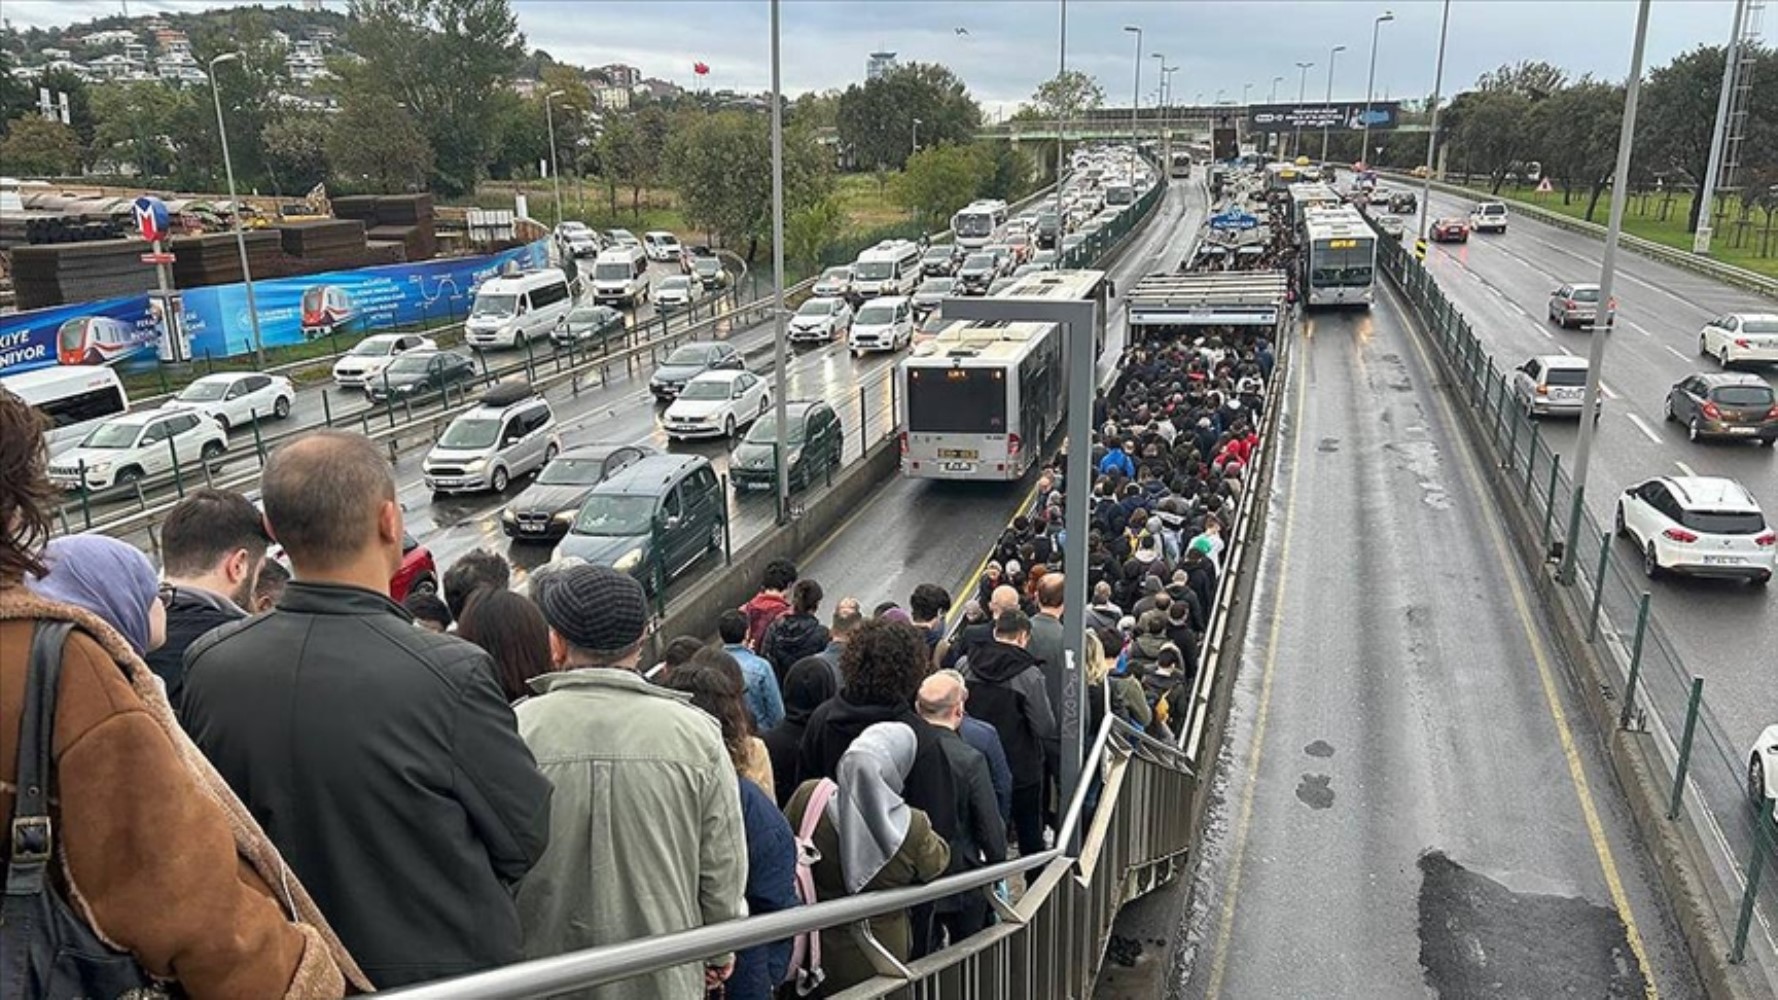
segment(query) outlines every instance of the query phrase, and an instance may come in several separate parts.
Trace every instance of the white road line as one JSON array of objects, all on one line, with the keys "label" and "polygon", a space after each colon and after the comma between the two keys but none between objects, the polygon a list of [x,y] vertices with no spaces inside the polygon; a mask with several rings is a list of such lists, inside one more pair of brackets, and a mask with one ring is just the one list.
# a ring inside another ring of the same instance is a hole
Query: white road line
[{"label": "white road line", "polygon": [[1679,461],[1675,461],[1675,466],[1688,477],[1696,477],[1697,473],[1686,463]]},{"label": "white road line", "polygon": [[1661,444],[1662,440],[1655,430],[1650,427],[1643,419],[1634,414],[1626,414],[1627,418],[1652,442],[1656,444]]},{"label": "white road line", "polygon": [[1608,399],[1615,399],[1619,398],[1619,394],[1605,383],[1601,382],[1599,386],[1601,394]]},{"label": "white road line", "polygon": [[1558,345],[1558,348],[1562,354],[1569,356],[1573,356],[1572,352],[1566,345]]},{"label": "white road line", "polygon": [[1665,350],[1681,360],[1689,363],[1691,359],[1681,352],[1669,345],[1662,345]]},{"label": "white road line", "polygon": [[1649,330],[1633,321],[1626,319],[1623,324],[1645,336],[1653,336]]}]

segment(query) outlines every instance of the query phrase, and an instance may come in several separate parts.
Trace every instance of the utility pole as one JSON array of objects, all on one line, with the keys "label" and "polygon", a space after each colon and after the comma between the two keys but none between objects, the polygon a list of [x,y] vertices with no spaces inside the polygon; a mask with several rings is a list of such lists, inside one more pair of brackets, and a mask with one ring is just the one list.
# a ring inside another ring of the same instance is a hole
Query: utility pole
[{"label": "utility pole", "polygon": [[545,94],[546,122],[550,147],[550,170],[554,186],[555,220],[558,228],[562,222],[563,214],[559,172],[557,161],[557,146],[553,125],[552,100],[557,97],[564,96],[564,90],[554,90]]},{"label": "utility pole", "polygon": [[1371,48],[1369,77],[1367,83],[1362,145],[1360,152],[1360,160],[1369,168],[1371,155],[1368,140],[1373,95],[1379,33],[1382,24],[1394,20],[1394,14],[1387,10],[1375,19],[1373,27],[1373,39]]},{"label": "utility pole", "polygon": [[778,521],[783,524],[788,513],[787,377],[787,352],[785,336],[783,146],[782,132],[783,104],[781,84],[780,0],[770,0],[772,109],[771,114],[773,251],[774,390],[776,429],[774,452]]},{"label": "utility pole", "polygon": [[[1298,114],[1300,117],[1300,106],[1306,98],[1306,79],[1307,71],[1315,65],[1313,62],[1298,62],[1294,64],[1299,68],[1301,75],[1299,83],[1299,105]],[[1300,155],[1300,124],[1294,129],[1293,146],[1293,155]]]},{"label": "utility pole", "polygon": [[[1324,99],[1324,103],[1331,105],[1331,95],[1337,54],[1347,48],[1344,44],[1331,47],[1328,71],[1327,86]],[[1323,140],[1320,159],[1324,165],[1328,158],[1330,127],[1324,124],[1323,133]]]},{"label": "utility pole", "polygon": [[1708,255],[1713,232],[1713,204],[1720,172],[1725,138],[1727,134],[1731,99],[1740,53],[1742,31],[1748,0],[1738,0],[1734,12],[1730,41],[1725,54],[1725,66],[1716,113],[1715,124],[1701,196],[1701,209],[1693,247],[1693,254]]},{"label": "utility pole", "polygon": [[220,140],[225,166],[234,232],[242,271],[248,317],[256,365],[262,369],[267,365],[256,305],[255,292],[245,241],[240,207],[234,178],[226,128],[217,80],[217,68],[221,63],[239,61],[241,53],[237,51],[220,54],[211,60],[209,66]]},{"label": "utility pole", "polygon": [[1136,143],[1138,130],[1138,114],[1140,99],[1140,86],[1143,31],[1141,27],[1126,25],[1124,31],[1134,33],[1136,41],[1132,98],[1131,129],[1131,142]]},{"label": "utility pole", "polygon": [[1059,95],[1062,99],[1058,106],[1058,117],[1056,123],[1056,141],[1057,149],[1054,193],[1058,230],[1057,247],[1062,246],[1060,233],[1064,231],[1066,218],[1063,199],[1063,182],[1065,157],[1064,128],[1068,110],[1068,95],[1062,90],[1065,86],[1067,6],[1066,0],[1059,0],[1059,16],[1058,71],[1057,80]]},{"label": "utility pole", "polygon": [[1420,221],[1415,253],[1420,256],[1424,255],[1431,211],[1430,206],[1430,184],[1432,175],[1438,125],[1439,107],[1446,48],[1451,0],[1443,0],[1440,36],[1437,56],[1425,169],[1426,170],[1420,202]]}]

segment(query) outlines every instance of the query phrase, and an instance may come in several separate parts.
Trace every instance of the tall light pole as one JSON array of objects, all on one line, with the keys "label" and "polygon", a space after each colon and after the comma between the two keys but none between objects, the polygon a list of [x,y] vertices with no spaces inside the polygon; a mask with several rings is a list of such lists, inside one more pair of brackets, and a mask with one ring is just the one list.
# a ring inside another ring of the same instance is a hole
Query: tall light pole
[{"label": "tall light pole", "polygon": [[1124,32],[1134,33],[1136,42],[1134,68],[1134,76],[1132,96],[1131,137],[1132,144],[1136,141],[1138,126],[1138,114],[1140,95],[1142,44],[1143,30],[1140,26],[1125,25]]},{"label": "tall light pole", "polygon": [[1286,79],[1283,75],[1273,77],[1272,81],[1269,102],[1276,103],[1277,99],[1278,86]]},{"label": "tall light pole", "polygon": [[[1307,71],[1315,65],[1313,62],[1297,62],[1296,65],[1300,72],[1299,91],[1299,98],[1298,102],[1300,106],[1306,98],[1306,81]],[[1300,155],[1300,124],[1294,129],[1293,146],[1293,155]],[[1300,107],[1298,112],[1300,116]]]},{"label": "tall light pole", "polygon": [[[1601,270],[1599,294],[1592,331],[1582,413],[1597,412],[1604,356],[1610,327],[1600,328],[1599,317],[1601,313],[1610,321],[1615,265],[1627,197],[1628,181],[1651,0],[1640,0],[1630,68],[1626,83],[1626,91]],[[1565,584],[1572,583],[1575,576],[1576,541],[1586,488],[1596,422],[1583,418],[1580,423],[1573,480],[1573,506],[1558,580]]]},{"label": "tall light pole", "polygon": [[1420,224],[1415,253],[1423,253],[1430,219],[1430,185],[1433,169],[1438,124],[1439,106],[1446,47],[1450,9],[1450,0],[1443,0],[1440,36],[1436,65],[1434,89],[1431,100],[1431,111],[1423,187],[1420,203]]},{"label": "tall light pole", "polygon": [[[1324,103],[1331,104],[1331,93],[1334,76],[1336,58],[1338,53],[1347,49],[1346,45],[1336,45],[1331,48],[1328,70],[1328,80]],[[1323,140],[1320,159],[1323,164],[1327,162],[1330,130],[1324,123]]]},{"label": "tall light pole", "polygon": [[237,195],[219,89],[216,81],[217,67],[224,62],[238,62],[242,56],[239,50],[220,54],[209,61],[209,73],[215,105],[220,140],[225,166],[233,225],[242,272],[250,330],[256,365],[265,368],[266,360],[257,311],[255,293],[245,241],[240,207]]},{"label": "tall light pole", "polygon": [[912,144],[911,153],[917,153],[919,149],[918,138],[918,130],[923,120],[917,117],[912,120]]},{"label": "tall light pole", "polygon": [[[1062,95],[1064,99],[1058,109],[1058,118],[1056,124],[1056,141],[1057,149],[1054,193],[1058,235],[1063,231],[1067,217],[1064,211],[1063,190],[1063,180],[1065,156],[1064,128],[1068,109],[1065,91]],[[1059,0],[1058,76],[1057,80],[1059,92],[1065,86],[1067,7],[1066,0]],[[1056,244],[1060,249],[1060,236]]]},{"label": "tall light pole", "polygon": [[1714,128],[1700,202],[1701,209],[1694,239],[1693,254],[1708,255],[1713,231],[1712,223],[1713,205],[1721,165],[1731,101],[1731,93],[1737,72],[1744,16],[1749,0],[1738,0],[1733,18],[1731,36],[1725,55],[1725,67],[1719,94]]},{"label": "tall light pole", "polygon": [[778,520],[781,524],[787,516],[788,485],[787,397],[787,350],[785,338],[783,144],[782,132],[783,108],[781,81],[780,0],[770,0],[772,107],[771,112],[772,184],[772,234],[774,318],[774,391],[776,426],[774,453]]},{"label": "tall light pole", "polygon": [[1168,77],[1164,53],[1151,53],[1151,58],[1157,60],[1157,74],[1159,81],[1155,99],[1155,104],[1160,112],[1159,130],[1163,145],[1163,163],[1167,162],[1165,146],[1167,131],[1166,89]]},{"label": "tall light pole", "polygon": [[562,205],[559,172],[557,164],[557,147],[553,125],[552,102],[554,98],[564,96],[565,92],[558,89],[545,94],[546,121],[550,146],[550,169],[554,186],[555,210],[555,221],[559,228],[562,221]]},{"label": "tall light pole", "polygon": [[1379,32],[1382,24],[1394,20],[1394,14],[1387,10],[1376,18],[1373,25],[1373,37],[1370,56],[1369,76],[1367,82],[1364,119],[1360,161],[1369,166],[1370,149],[1368,140],[1376,64]]}]

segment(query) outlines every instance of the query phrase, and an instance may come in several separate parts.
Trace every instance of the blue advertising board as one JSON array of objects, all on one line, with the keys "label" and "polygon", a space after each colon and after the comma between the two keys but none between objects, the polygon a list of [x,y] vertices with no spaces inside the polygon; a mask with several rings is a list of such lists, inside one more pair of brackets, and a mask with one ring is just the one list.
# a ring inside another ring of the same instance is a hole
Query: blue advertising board
[{"label": "blue advertising board", "polygon": [[[289,345],[335,333],[344,335],[466,312],[475,287],[484,279],[508,271],[547,265],[547,240],[490,255],[441,259],[254,282],[260,328],[266,348]],[[0,316],[0,375],[60,364],[94,364],[148,361],[163,334],[158,304],[145,294]],[[243,284],[182,289],[182,319],[192,358],[224,357],[252,351],[252,337]]]},{"label": "blue advertising board", "polygon": [[1254,215],[1239,211],[1229,211],[1212,216],[1208,221],[1209,228],[1220,231],[1243,231],[1255,228],[1259,225],[1259,219]]}]

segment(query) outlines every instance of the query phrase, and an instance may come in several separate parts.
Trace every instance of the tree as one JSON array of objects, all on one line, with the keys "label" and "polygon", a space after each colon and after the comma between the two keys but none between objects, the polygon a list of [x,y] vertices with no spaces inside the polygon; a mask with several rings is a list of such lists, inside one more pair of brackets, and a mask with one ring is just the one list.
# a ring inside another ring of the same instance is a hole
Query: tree
[{"label": "tree", "polygon": [[1615,166],[1624,99],[1622,88],[1585,78],[1559,90],[1531,107],[1527,128],[1531,137],[1526,149],[1527,155],[1535,154],[1543,166],[1543,174],[1562,186],[1565,205],[1575,191],[1585,191],[1589,197],[1586,218],[1592,220],[1602,193],[1608,188]]},{"label": "tree", "polygon": [[832,197],[824,197],[787,215],[785,226],[785,249],[788,260],[794,265],[801,265],[812,271],[819,266],[822,252],[846,229],[847,217],[842,207]]},{"label": "tree", "polygon": [[925,228],[931,228],[977,197],[986,173],[983,154],[975,148],[957,146],[943,146],[924,150],[910,157],[903,171],[891,184],[892,196],[896,202],[911,211]]},{"label": "tree", "polygon": [[1516,94],[1534,103],[1552,96],[1567,86],[1567,72],[1547,62],[1526,60],[1515,64],[1506,64],[1493,71],[1481,74],[1476,85],[1479,91],[1503,91]]},{"label": "tree", "polygon": [[611,215],[617,214],[616,191],[619,186],[627,186],[631,189],[632,212],[635,217],[640,218],[639,202],[641,189],[651,176],[653,164],[659,162],[647,147],[648,141],[635,120],[627,116],[615,120],[608,124],[598,144],[602,174],[607,186]]},{"label": "tree", "polygon": [[981,125],[981,109],[969,95],[962,81],[946,67],[929,63],[909,63],[862,84],[849,86],[837,99],[836,123],[841,143],[852,152],[854,162],[867,169],[878,166],[899,168],[912,152],[916,127],[922,148],[948,143],[967,144]]},{"label": "tree", "polygon": [[74,173],[79,166],[82,149],[76,132],[69,126],[39,117],[27,115],[12,122],[4,140],[0,140],[0,161],[8,172],[36,176],[64,176]]},{"label": "tree", "polygon": [[5,135],[12,121],[32,113],[36,106],[34,90],[24,81],[12,75],[16,60],[12,53],[0,49],[0,137]]},{"label": "tree", "polygon": [[1466,169],[1479,169],[1491,177],[1493,193],[1497,194],[1511,168],[1526,145],[1527,135],[1526,125],[1531,111],[1531,101],[1512,91],[1496,89],[1466,93],[1460,122],[1453,135],[1453,147],[1461,152]]},{"label": "tree", "polygon": [[[1670,64],[1652,71],[1643,89],[1637,125],[1637,155],[1646,155],[1648,169],[1657,175],[1678,172],[1694,186],[1687,230],[1696,231],[1701,209],[1701,186],[1709,166],[1709,150],[1716,121],[1716,109],[1721,87],[1725,56],[1723,47],[1702,46],[1676,57]],[[1778,55],[1767,49],[1755,52],[1751,72],[1752,91],[1746,104],[1749,115],[1740,157],[1741,163],[1756,166],[1778,162]]]},{"label": "tree", "polygon": [[423,185],[434,168],[434,153],[424,132],[409,113],[386,95],[349,92],[340,112],[334,117],[326,148],[335,173],[351,187],[367,187],[380,192],[398,192]]},{"label": "tree", "polygon": [[362,59],[340,67],[348,82],[380,96],[387,104],[406,103],[409,125],[417,123],[427,141],[432,184],[444,193],[454,195],[470,192],[483,176],[498,150],[498,137],[487,126],[497,93],[523,57],[523,42],[509,0],[352,0],[345,45]]},{"label": "tree", "polygon": [[[667,175],[677,190],[687,219],[697,226],[718,235],[730,246],[747,240],[747,259],[755,257],[759,241],[769,233],[771,216],[771,151],[766,117],[736,110],[689,116],[676,126],[663,157]],[[829,194],[831,182],[827,156],[806,129],[787,129],[784,135],[784,190],[786,218]]]},{"label": "tree", "polygon": [[186,135],[178,130],[181,123],[193,118],[195,102],[189,91],[155,82],[138,82],[96,88],[92,94],[96,123],[92,151],[95,161],[109,161],[104,166],[119,170],[131,167],[143,178],[162,179],[172,178],[181,153],[181,144],[173,137]]},{"label": "tree", "polygon": [[327,178],[329,171],[327,148],[329,137],[329,119],[323,115],[307,113],[287,115],[274,120],[266,126],[261,135],[265,166],[274,191],[293,193],[306,192]]},{"label": "tree", "polygon": [[1043,119],[1076,118],[1083,112],[1101,107],[1105,98],[1103,89],[1093,76],[1077,70],[1068,70],[1039,84],[1028,106]]},{"label": "tree", "polygon": [[837,128],[841,93],[837,88],[819,92],[805,92],[792,101],[786,115],[786,121],[801,126],[813,128]]},{"label": "tree", "polygon": [[986,168],[979,191],[980,196],[1011,201],[1030,191],[1033,173],[1031,160],[1012,143],[1001,141],[978,143],[978,161]]}]

